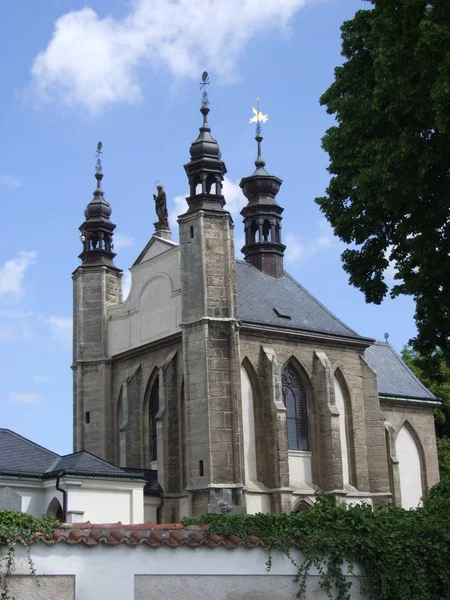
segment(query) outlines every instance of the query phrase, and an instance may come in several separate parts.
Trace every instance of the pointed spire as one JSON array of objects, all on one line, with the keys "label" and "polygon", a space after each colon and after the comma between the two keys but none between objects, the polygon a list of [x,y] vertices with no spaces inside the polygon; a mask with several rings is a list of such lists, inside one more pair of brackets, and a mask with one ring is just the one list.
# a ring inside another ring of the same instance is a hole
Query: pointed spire
[{"label": "pointed spire", "polygon": [[188,199],[189,211],[201,209],[222,210],[225,202],[222,192],[222,184],[224,176],[227,171],[225,165],[221,159],[221,153],[218,143],[211,135],[211,129],[208,122],[209,102],[205,86],[209,85],[209,75],[204,71],[200,85],[202,92],[202,103],[200,111],[203,117],[203,122],[199,130],[199,134],[195,141],[191,144],[190,151],[191,160],[184,167],[189,180],[190,192]]},{"label": "pointed spire", "polygon": [[83,244],[83,250],[79,257],[82,261],[82,265],[104,265],[114,267],[113,259],[116,255],[113,251],[113,232],[116,226],[110,221],[111,207],[104,197],[104,193],[101,184],[103,178],[102,165],[99,156],[102,152],[102,144],[100,141],[97,146],[97,160],[95,172],[96,188],[93,194],[93,198],[85,210],[85,221],[80,227],[80,238]]},{"label": "pointed spire", "polygon": [[240,186],[249,203],[242,209],[241,214],[244,218],[245,234],[245,244],[242,250],[245,260],[252,264],[264,273],[273,277],[282,277],[284,273],[283,266],[283,256],[285,247],[281,242],[281,225],[283,208],[278,205],[275,198],[283,181],[266,170],[261,148],[262,143],[261,124],[267,122],[268,116],[259,111],[259,96],[257,102],[257,108],[253,108],[254,114],[249,123],[256,123],[257,157],[255,163],[256,169],[253,174],[241,180]]}]

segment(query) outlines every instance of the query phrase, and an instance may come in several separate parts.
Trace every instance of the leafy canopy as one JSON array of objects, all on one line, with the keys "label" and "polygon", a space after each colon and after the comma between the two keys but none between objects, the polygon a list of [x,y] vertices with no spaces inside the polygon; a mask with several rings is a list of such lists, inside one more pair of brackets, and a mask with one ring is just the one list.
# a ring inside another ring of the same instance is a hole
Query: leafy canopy
[{"label": "leafy canopy", "polygon": [[389,291],[384,272],[391,261],[396,270],[395,283],[389,293],[393,297],[402,294],[412,296],[416,306],[415,316],[418,332],[413,342],[415,348],[425,353],[433,352],[438,347],[450,355],[450,3],[446,0],[371,0],[372,9],[358,11],[354,18],[342,25],[342,52],[346,62],[335,69],[335,80],[319,101],[338,122],[323,137],[323,148],[329,153],[331,180],[325,196],[315,199],[338,237],[350,246],[341,256],[351,284],[360,289],[368,302],[379,304]]}]

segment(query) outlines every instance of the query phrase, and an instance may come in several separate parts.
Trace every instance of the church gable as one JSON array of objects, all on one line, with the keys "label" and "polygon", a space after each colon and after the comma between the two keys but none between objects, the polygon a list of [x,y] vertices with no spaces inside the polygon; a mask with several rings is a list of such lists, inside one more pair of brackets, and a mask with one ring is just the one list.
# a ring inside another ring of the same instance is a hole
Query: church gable
[{"label": "church gable", "polygon": [[154,236],[152,237],[142,251],[134,263],[133,267],[153,258],[178,246],[175,242]]},{"label": "church gable", "polygon": [[128,298],[122,304],[108,308],[108,349],[110,357],[158,339],[169,336],[179,331],[181,316],[180,266],[178,245],[160,238],[153,237],[131,269],[132,284]]}]

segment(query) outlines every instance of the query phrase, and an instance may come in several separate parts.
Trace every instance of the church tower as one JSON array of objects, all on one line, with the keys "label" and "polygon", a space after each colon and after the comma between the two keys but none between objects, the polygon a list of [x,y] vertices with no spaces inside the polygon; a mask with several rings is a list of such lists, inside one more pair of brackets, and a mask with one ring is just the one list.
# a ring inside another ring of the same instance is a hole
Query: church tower
[{"label": "church tower", "polygon": [[225,199],[222,193],[222,185],[226,170],[218,144],[212,137],[207,119],[209,110],[205,93],[201,110],[203,121],[199,135],[190,148],[191,160],[185,165],[190,191],[187,212],[179,217],[182,303],[182,336],[183,340],[187,470],[187,488],[191,501],[190,514],[197,515],[215,511],[224,506],[236,512],[242,511],[243,461],[239,422],[240,392],[239,340],[238,333],[236,273],[232,218],[224,209]]},{"label": "church tower", "polygon": [[121,302],[121,284],[122,272],[114,265],[113,238],[114,224],[110,221],[111,207],[105,199],[101,184],[103,176],[101,163],[98,159],[95,176],[97,185],[93,198],[85,210],[85,220],[79,228],[83,249],[79,257],[83,263],[73,273],[74,296],[73,321],[74,332],[73,342],[74,420],[74,451],[86,450],[106,460],[114,461],[112,444],[113,434],[113,411],[111,401],[111,363],[107,348],[107,324],[106,319],[107,307]]},{"label": "church tower", "polygon": [[242,209],[241,214],[244,218],[245,244],[242,250],[245,260],[266,274],[276,278],[282,277],[284,273],[283,266],[283,258],[285,247],[281,241],[281,224],[283,208],[278,205],[275,198],[282,184],[282,180],[268,173],[265,168],[265,163],[261,154],[261,146],[262,138],[258,121],[256,138],[257,144],[257,158],[255,162],[256,169],[253,174],[241,180],[240,185],[244,194],[248,200],[248,204]]}]

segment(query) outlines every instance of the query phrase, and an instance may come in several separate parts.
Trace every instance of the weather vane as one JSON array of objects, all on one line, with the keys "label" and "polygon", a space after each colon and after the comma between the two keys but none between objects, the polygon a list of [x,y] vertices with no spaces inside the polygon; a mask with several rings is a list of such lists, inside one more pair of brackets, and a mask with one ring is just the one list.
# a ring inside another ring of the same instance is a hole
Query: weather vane
[{"label": "weather vane", "polygon": [[100,156],[102,153],[102,148],[103,146],[101,141],[99,141],[97,145],[96,156],[97,160],[96,165],[96,171],[97,173],[101,173],[102,171],[102,165],[101,161]]},{"label": "weather vane", "polygon": [[204,71],[202,75],[202,80],[199,84],[202,92],[202,106],[208,106],[209,102],[206,86],[208,86],[210,83],[209,75],[207,71]]},{"label": "weather vane", "polygon": [[258,95],[256,98],[256,108],[252,108],[253,113],[253,117],[249,119],[249,123],[256,123],[256,136],[261,136],[261,123],[266,123],[268,120],[268,115],[262,113],[259,109],[259,102],[260,98]]},{"label": "weather vane", "polygon": [[388,342],[388,340],[390,336],[388,332],[387,331],[384,335],[384,337],[387,344]]}]

